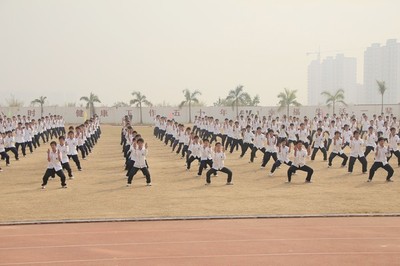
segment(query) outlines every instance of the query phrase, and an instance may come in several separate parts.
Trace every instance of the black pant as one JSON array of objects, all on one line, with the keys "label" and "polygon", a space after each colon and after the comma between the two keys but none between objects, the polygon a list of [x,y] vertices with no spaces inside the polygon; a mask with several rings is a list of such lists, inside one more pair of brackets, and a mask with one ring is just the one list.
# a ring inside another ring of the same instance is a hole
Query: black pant
[{"label": "black pant", "polygon": [[323,154],[323,160],[325,160],[326,162],[327,158],[327,152],[325,148],[323,147],[321,148],[314,148],[311,156],[311,160],[315,160],[315,157],[319,149],[320,151],[321,149],[321,151]]},{"label": "black pant", "polygon": [[6,164],[10,164],[10,158],[8,154],[4,151],[2,152],[0,152],[1,158],[1,159],[6,161]]},{"label": "black pant", "polygon": [[84,148],[84,145],[80,145],[82,146],[78,146],[78,148],[81,152],[82,157],[83,159],[86,158],[86,152]]},{"label": "black pant", "polygon": [[390,151],[391,155],[387,160],[388,160],[388,163],[391,158],[392,158],[393,154],[397,157],[398,161],[398,165],[400,166],[400,152],[399,150],[395,151],[391,150],[393,151]]},{"label": "black pant", "polygon": [[174,151],[179,142],[179,140],[175,140],[172,146],[172,151]]},{"label": "black pant", "polygon": [[225,150],[229,149],[228,148],[228,146],[232,144],[232,138],[228,136],[225,143]]},{"label": "black pant", "polygon": [[306,182],[307,181],[311,181],[311,178],[314,171],[313,170],[313,169],[306,165],[300,166],[302,167],[296,167],[298,166],[291,165],[287,172],[288,178],[288,182],[291,182],[291,178],[292,174],[299,170],[307,172]]},{"label": "black pant", "polygon": [[63,186],[66,186],[66,178],[62,170],[55,171],[55,169],[54,168],[48,169],[47,169],[43,177],[43,181],[42,186],[48,185],[47,184],[49,177],[54,176],[55,176],[56,173],[60,178],[62,187]]},{"label": "black pant", "polygon": [[182,157],[186,157],[185,156],[188,151],[188,145],[184,145],[182,149]]},{"label": "black pant", "polygon": [[240,156],[241,157],[243,157],[247,151],[248,149],[249,147],[251,151],[253,147],[253,144],[252,143],[248,143],[244,142],[242,146],[242,152]]},{"label": "black pant", "polygon": [[201,160],[200,167],[199,165],[198,175],[202,175],[202,172],[204,168],[208,165],[210,167],[212,167],[212,160],[210,159],[206,159],[208,160]]},{"label": "black pant", "polygon": [[147,168],[148,167],[140,168],[134,167],[129,171],[128,178],[128,184],[131,184],[134,176],[140,170],[145,175],[146,179],[146,183],[151,183],[151,179],[150,174]]},{"label": "black pant", "polygon": [[28,147],[31,154],[32,152],[33,154],[33,150],[32,141],[28,141],[26,142],[25,143],[25,147]]},{"label": "black pant", "polygon": [[237,150],[239,149],[239,145],[240,146],[242,150],[242,146],[243,140],[241,139],[237,139],[233,138],[231,142],[230,152],[231,154],[236,147],[236,151]]},{"label": "black pant", "polygon": [[217,175],[215,174],[219,171],[227,174],[228,176],[227,181],[229,184],[232,180],[232,171],[225,167],[224,167],[219,170],[212,168],[211,169],[207,171],[206,176],[206,181],[209,185],[211,182],[211,174]]},{"label": "black pant", "polygon": [[187,161],[187,169],[190,169],[191,165],[192,162],[196,160],[200,162],[200,158],[192,156],[188,158]]},{"label": "black pant", "polygon": [[342,166],[345,166],[346,165],[348,160],[348,156],[346,154],[342,153],[343,154],[335,153],[331,152],[330,157],[329,155],[329,160],[328,165],[331,166],[332,166],[332,162],[335,157],[338,156],[342,158],[343,158]]},{"label": "black pant", "polygon": [[329,137],[327,146],[326,150],[329,151],[330,146],[332,143],[332,139],[330,138]]},{"label": "black pant", "polygon": [[69,162],[65,162],[67,163],[62,163],[62,168],[66,170],[68,174],[69,178],[70,177],[74,176],[72,174],[71,166],[70,168]]},{"label": "black pant", "polygon": [[265,153],[264,151],[263,161],[261,166],[263,167],[267,166],[266,165],[269,161],[271,157],[275,160],[273,161],[276,162],[277,160],[277,154],[276,152],[272,152],[266,151]]},{"label": "black pant", "polygon": [[366,146],[366,149],[364,153],[364,155],[366,158],[368,154],[372,151],[374,151],[374,147],[370,146]]},{"label": "black pant", "polygon": [[388,164],[384,165],[383,164],[382,162],[374,162],[370,170],[369,175],[369,180],[372,180],[376,170],[380,168],[382,168],[386,170],[388,174],[386,180],[389,180],[393,175],[394,171],[392,167]]},{"label": "black pant", "polygon": [[367,161],[365,157],[363,156],[354,157],[350,156],[348,170],[348,172],[353,172],[353,167],[356,160],[357,159],[361,162],[362,166],[362,171],[363,173],[367,172]]},{"label": "black pant", "polygon": [[220,137],[222,141],[222,134],[212,134],[211,140],[210,141],[210,145],[213,141],[217,141],[217,137]]},{"label": "black pant", "polygon": [[265,151],[265,148],[262,148],[260,149],[254,146],[253,146],[250,158],[250,161],[253,162],[256,155],[256,153],[259,149],[264,155]]},{"label": "black pant", "polygon": [[173,135],[171,134],[166,134],[165,137],[165,142],[164,140],[165,145],[168,145],[168,143],[172,138]]},{"label": "black pant", "polygon": [[11,151],[14,155],[16,160],[20,159],[19,158],[17,149],[14,147],[8,147],[10,148],[5,148],[5,152],[8,153],[6,152]]},{"label": "black pant", "polygon": [[18,154],[19,150],[20,145],[21,147],[21,148],[23,156],[27,155],[26,154],[25,143],[15,143],[16,149]]},{"label": "black pant", "polygon": [[180,142],[178,146],[178,148],[176,152],[178,154],[179,154],[184,144],[185,143]]},{"label": "black pant", "polygon": [[273,165],[271,171],[271,173],[275,173],[273,172],[283,163],[289,166],[293,165],[292,164],[292,162],[291,161],[287,162],[282,162],[279,160],[277,160]]},{"label": "black pant", "polygon": [[76,165],[79,171],[80,169],[81,171],[81,165],[79,160],[78,155],[68,155],[69,160],[70,159],[72,158]]}]

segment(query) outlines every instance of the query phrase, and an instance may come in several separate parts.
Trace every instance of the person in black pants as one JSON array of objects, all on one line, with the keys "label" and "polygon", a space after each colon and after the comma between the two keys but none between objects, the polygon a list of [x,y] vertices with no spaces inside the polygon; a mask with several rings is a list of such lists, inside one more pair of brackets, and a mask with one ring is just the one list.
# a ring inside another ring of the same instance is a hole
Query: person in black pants
[{"label": "person in black pants", "polygon": [[362,151],[363,141],[360,137],[359,131],[355,130],[353,134],[355,136],[351,138],[350,147],[351,149],[349,161],[348,172],[351,173],[353,172],[353,169],[356,159],[358,159],[362,165],[362,173],[365,174],[367,173],[367,161],[364,155],[364,152]]},{"label": "person in black pants", "polygon": [[57,143],[53,140],[50,144],[51,149],[48,149],[47,154],[48,167],[43,177],[42,188],[43,190],[46,187],[48,180],[51,176],[55,176],[56,173],[60,178],[62,188],[67,188],[66,179],[66,178],[63,171],[62,172],[61,158],[61,154],[59,150],[57,148]]},{"label": "person in black pants", "polygon": [[344,167],[346,166],[348,159],[347,155],[343,153],[342,146],[343,142],[342,138],[340,138],[341,133],[338,131],[336,131],[332,142],[333,147],[330,156],[329,155],[328,167],[329,169],[332,165],[332,162],[335,157],[338,156],[342,158],[343,158],[342,165],[340,166]]},{"label": "person in black pants", "polygon": [[143,174],[144,174],[146,178],[146,182],[147,186],[151,186],[151,178],[146,161],[146,157],[148,153],[148,148],[147,144],[144,144],[144,140],[142,138],[138,138],[136,142],[136,143],[131,144],[133,145],[132,153],[135,153],[135,161],[133,166],[129,172],[128,174],[128,178],[127,187],[130,187],[132,182],[133,178],[140,169]]},{"label": "person in black pants", "polygon": [[212,174],[216,175],[218,171],[228,174],[226,186],[227,185],[233,185],[232,180],[232,175],[233,177],[232,171],[224,166],[224,161],[226,158],[226,154],[225,156],[224,150],[220,142],[217,142],[215,145],[214,151],[212,155],[213,161],[213,163],[211,169],[207,171],[206,178],[206,182],[205,186],[211,184],[211,176]]},{"label": "person in black pants", "polygon": [[305,164],[305,158],[306,158],[308,154],[307,150],[303,149],[302,146],[303,145],[301,141],[297,141],[294,148],[294,161],[293,163],[288,170],[287,174],[288,176],[288,181],[286,182],[290,183],[291,181],[292,174],[298,171],[298,170],[307,172],[307,176],[305,182],[307,183],[311,183],[311,180],[314,170],[310,167]]},{"label": "person in black pants", "polygon": [[387,157],[391,155],[389,150],[384,144],[385,141],[383,137],[379,137],[378,142],[375,153],[375,157],[374,162],[371,168],[370,167],[368,182],[371,182],[376,171],[380,168],[382,168],[386,170],[388,174],[387,173],[386,181],[388,182],[392,182],[391,178],[393,175],[394,171],[392,167],[388,164]]}]

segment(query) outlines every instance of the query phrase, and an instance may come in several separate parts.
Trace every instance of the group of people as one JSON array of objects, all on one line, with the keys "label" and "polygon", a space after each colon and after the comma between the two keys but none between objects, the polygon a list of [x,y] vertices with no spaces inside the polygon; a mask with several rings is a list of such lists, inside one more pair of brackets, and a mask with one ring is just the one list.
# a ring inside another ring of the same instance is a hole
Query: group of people
[{"label": "group of people", "polygon": [[[22,152],[22,156],[26,157],[26,149],[29,148],[30,153],[45,143],[50,143],[50,147],[47,152],[47,156],[48,166],[43,177],[42,189],[45,188],[50,177],[54,178],[57,174],[61,179],[62,188],[66,188],[66,177],[63,170],[66,170],[70,179],[74,178],[69,161],[71,158],[76,165],[78,171],[82,171],[81,164],[78,153],[84,161],[89,154],[100,137],[101,131],[98,117],[96,116],[76,127],[70,126],[67,133],[65,129],[65,122],[62,116],[58,115],[51,115],[40,118],[36,120],[32,119],[28,116],[18,116],[8,117],[3,114],[0,118],[0,151],[1,159],[5,161],[6,166],[10,166],[10,151],[14,156],[16,161],[20,160],[20,152]],[[4,170],[0,166],[0,171]]]},{"label": "group of people", "polygon": [[[390,182],[394,172],[393,168],[388,162],[393,156],[397,158],[397,163],[400,167],[400,152],[397,146],[400,142],[399,123],[394,115],[382,116],[373,115],[371,119],[364,113],[360,119],[346,114],[320,117],[316,115],[313,119],[282,116],[283,118],[262,117],[252,114],[246,117],[242,115],[234,119],[226,119],[222,122],[212,117],[195,117],[193,129],[166,117],[156,116],[154,130],[154,135],[162,141],[181,157],[186,159],[186,166],[189,170],[193,161],[199,161],[198,175],[201,175],[204,168],[211,167],[207,174],[213,174],[216,169],[228,173],[228,183],[231,183],[232,172],[220,164],[220,158],[225,159],[225,150],[230,152],[239,151],[241,159],[249,152],[249,163],[253,163],[258,153],[261,152],[262,158],[261,168],[265,168],[272,158],[274,162],[268,175],[272,176],[282,164],[288,165],[287,176],[289,183],[293,174],[300,170],[308,173],[305,182],[310,182],[314,171],[310,166],[306,165],[306,159],[315,160],[317,153],[321,152],[328,168],[332,167],[334,159],[339,156],[342,160],[341,167],[347,167],[348,173],[352,173],[356,161],[360,161],[362,168],[362,173],[367,174],[367,156],[373,152],[374,162],[369,171],[368,182],[372,180],[377,169],[382,168],[388,172],[386,180]],[[345,148],[348,146],[350,150],[346,156]],[[216,142],[214,149],[210,148],[213,142]],[[211,180],[207,177],[207,183]]]}]

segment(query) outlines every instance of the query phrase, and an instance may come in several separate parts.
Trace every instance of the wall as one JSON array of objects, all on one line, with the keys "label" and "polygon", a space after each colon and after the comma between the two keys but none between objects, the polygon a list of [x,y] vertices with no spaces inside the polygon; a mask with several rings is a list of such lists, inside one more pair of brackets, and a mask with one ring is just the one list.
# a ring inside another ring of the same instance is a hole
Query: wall
[{"label": "wall", "polygon": [[[150,125],[156,115],[163,115],[169,118],[174,118],[177,122],[187,123],[189,120],[188,108],[184,107],[180,109],[176,107],[146,107],[142,109],[143,122]],[[124,115],[132,115],[134,123],[139,123],[139,108],[133,107],[124,107],[120,108],[110,107],[97,107],[96,111],[100,118],[102,123],[116,124],[120,124]],[[88,112],[85,108],[75,107],[44,107],[44,115],[57,114],[62,115],[67,123],[80,123],[84,121],[88,118]],[[236,116],[236,111],[230,107],[192,107],[192,122],[195,115],[205,115],[212,116],[219,119],[232,118]],[[346,112],[359,118],[362,113],[367,113],[370,117],[374,114],[380,114],[381,105],[351,105],[344,107],[336,106],[336,114]],[[313,117],[319,113],[323,115],[332,112],[332,108],[325,106],[302,106],[300,107],[290,107],[290,115],[300,117],[308,116]],[[278,107],[273,106],[271,107],[239,107],[239,111],[244,115],[253,113],[262,116],[281,116],[286,113],[286,109],[278,113]],[[0,107],[0,112],[5,115],[10,116],[19,114],[29,116],[36,119],[40,118],[40,107],[28,107],[16,108]],[[384,111],[386,115],[393,114],[398,117],[400,113],[400,104],[395,105],[384,105]]]}]

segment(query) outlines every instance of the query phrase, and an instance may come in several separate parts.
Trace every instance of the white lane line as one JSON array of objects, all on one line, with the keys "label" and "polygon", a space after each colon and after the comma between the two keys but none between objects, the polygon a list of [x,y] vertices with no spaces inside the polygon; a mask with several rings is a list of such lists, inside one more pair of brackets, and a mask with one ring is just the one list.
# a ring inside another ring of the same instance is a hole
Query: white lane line
[{"label": "white lane line", "polygon": [[116,261],[142,260],[171,259],[201,259],[212,258],[235,257],[254,257],[281,256],[332,256],[355,255],[396,255],[396,254],[400,255],[400,252],[311,252],[307,253],[269,253],[247,254],[231,254],[209,255],[178,256],[165,256],[143,257],[117,258],[88,259],[74,260],[43,261],[23,262],[0,263],[1,266],[12,265],[21,265],[44,264],[71,263],[95,262]]},{"label": "white lane line", "polygon": [[[129,230],[115,231],[117,230],[109,231],[86,231],[82,232],[60,233],[54,233],[32,234],[13,234],[7,235],[2,233],[1,226],[0,228],[0,238],[11,237],[19,237],[42,236],[58,236],[71,235],[94,234],[107,234],[130,233],[139,233],[162,232],[174,232],[197,231],[207,231],[216,232],[214,231],[222,232],[226,231],[226,228],[194,228],[182,229],[148,230]],[[380,226],[373,225],[375,226],[307,226],[301,226],[301,229],[312,229],[314,230],[318,228],[339,228],[343,229],[348,228],[400,228],[400,226],[388,226],[384,225]],[[267,227],[253,227],[237,228],[234,230],[262,230],[264,231],[273,228],[274,230],[277,229],[287,228],[296,229],[295,226],[269,226],[271,227],[265,226]]]},{"label": "white lane line", "polygon": [[400,238],[393,238],[380,237],[376,238],[282,238],[270,239],[266,238],[260,239],[237,239],[215,240],[200,240],[178,241],[168,241],[146,242],[131,242],[111,243],[89,244],[60,245],[36,246],[32,246],[20,247],[22,246],[14,247],[4,247],[0,248],[0,251],[5,250],[12,250],[35,249],[63,248],[91,247],[121,246],[138,245],[153,245],[176,244],[187,244],[218,243],[241,242],[257,242],[280,241],[331,241],[335,240],[337,241],[352,240],[350,241],[359,240],[400,240]]}]

